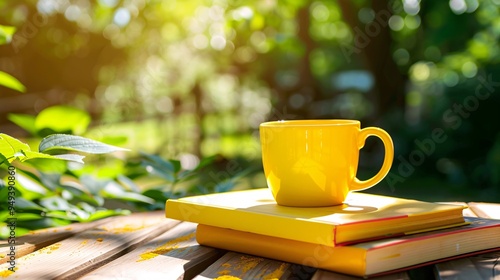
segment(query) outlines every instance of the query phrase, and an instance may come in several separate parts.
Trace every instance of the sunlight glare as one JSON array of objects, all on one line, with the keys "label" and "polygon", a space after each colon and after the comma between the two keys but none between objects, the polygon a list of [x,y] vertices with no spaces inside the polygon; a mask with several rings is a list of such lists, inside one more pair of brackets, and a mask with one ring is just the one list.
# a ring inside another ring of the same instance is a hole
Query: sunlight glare
[{"label": "sunlight glare", "polygon": [[312,6],[311,13],[314,18],[319,21],[327,21],[329,17],[330,13],[328,9],[324,4],[319,2],[316,2],[311,5]]},{"label": "sunlight glare", "polygon": [[39,0],[37,3],[37,9],[41,14],[50,15],[51,15],[58,11],[57,10],[58,3],[53,0]]},{"label": "sunlight glare", "polygon": [[392,15],[388,22],[390,28],[395,31],[399,31],[403,29],[404,25],[404,21],[402,17],[398,15]]},{"label": "sunlight glare", "polygon": [[70,5],[66,10],[64,14],[67,20],[71,21],[75,21],[78,20],[78,19],[81,14],[81,8],[75,5]]},{"label": "sunlight glare", "polygon": [[453,12],[458,15],[462,14],[468,9],[464,0],[450,0],[449,5]]},{"label": "sunlight glare", "polygon": [[420,1],[418,0],[404,0],[404,9],[407,14],[412,15],[416,15],[419,13],[420,9]]},{"label": "sunlight glare", "polygon": [[247,20],[251,19],[254,15],[254,13],[252,9],[246,5],[235,10],[231,13],[231,17],[235,20]]},{"label": "sunlight glare", "polygon": [[202,34],[198,34],[194,36],[193,41],[193,46],[196,48],[201,50],[207,48],[208,46],[208,38],[204,35]]},{"label": "sunlight glare", "polygon": [[410,68],[410,72],[413,79],[417,81],[423,81],[427,80],[430,76],[430,67],[425,63],[421,62],[417,62]]},{"label": "sunlight glare", "polygon": [[225,48],[226,44],[226,40],[223,36],[219,35],[216,35],[212,37],[210,41],[210,45],[211,45],[213,49],[217,50],[221,50]]},{"label": "sunlight glare", "polygon": [[125,8],[121,7],[122,8],[117,9],[114,15],[113,22],[120,27],[124,27],[125,26],[130,22],[131,16],[129,10]]},{"label": "sunlight glare", "polygon": [[477,66],[474,62],[470,61],[466,61],[462,66],[461,70],[463,75],[468,78],[472,78],[472,77],[476,76],[478,70]]},{"label": "sunlight glare", "polygon": [[200,159],[195,155],[187,153],[186,153],[179,155],[179,160],[181,163],[182,168],[185,170],[192,170],[197,167],[200,161]]},{"label": "sunlight glare", "polygon": [[98,0],[99,4],[103,6],[110,7],[108,8],[113,8],[118,4],[118,0]]}]

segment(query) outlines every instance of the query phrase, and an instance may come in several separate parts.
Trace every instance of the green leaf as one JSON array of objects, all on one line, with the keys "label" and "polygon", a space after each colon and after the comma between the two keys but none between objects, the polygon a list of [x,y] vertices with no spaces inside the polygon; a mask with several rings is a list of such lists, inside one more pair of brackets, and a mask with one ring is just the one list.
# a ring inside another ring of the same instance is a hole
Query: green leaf
[{"label": "green leaf", "polygon": [[226,180],[226,181],[221,182],[216,185],[215,188],[215,192],[227,192],[233,189],[235,186],[236,185],[234,181],[230,180]]},{"label": "green leaf", "polygon": [[56,150],[66,150],[82,152],[93,154],[100,154],[109,153],[117,151],[128,151],[122,148],[106,144],[93,140],[79,136],[70,135],[62,134],[55,134],[46,137],[42,140],[39,146],[39,152],[46,152]]},{"label": "green leaf", "polygon": [[104,202],[104,198],[97,196],[93,196],[93,195],[82,190],[83,186],[81,186],[78,184],[74,182],[65,182],[64,184],[60,186],[61,189],[69,193],[73,196],[75,201],[81,201],[89,203],[96,206],[102,206]]},{"label": "green leaf", "polygon": [[[49,211],[44,215],[47,217],[51,218],[55,218],[72,221],[78,221],[80,220],[78,216],[79,215],[76,215],[67,211],[64,211],[57,210],[53,211]],[[89,216],[88,214],[84,217],[86,218]]]},{"label": "green leaf", "polygon": [[126,176],[119,174],[117,177],[118,182],[120,183],[126,188],[131,191],[136,192],[140,192],[139,186],[132,180]]},{"label": "green leaf", "polygon": [[149,154],[143,153],[142,155],[147,159],[142,162],[142,166],[146,169],[147,172],[151,174],[156,175],[170,182],[175,182],[177,179],[176,173],[180,167],[180,162],[178,165],[173,161],[166,160],[156,155]]},{"label": "green leaf", "polygon": [[169,182],[173,182],[172,183],[176,181],[175,175],[170,172],[170,170],[166,169],[159,168],[156,164],[146,163],[148,162],[144,162],[142,163],[147,172],[153,175],[159,176]]},{"label": "green leaf", "polygon": [[2,71],[0,71],[0,85],[20,92],[25,92],[26,89],[24,85],[18,80],[14,77],[9,74]]},{"label": "green leaf", "polygon": [[65,173],[68,168],[67,169],[67,164],[64,160],[60,160],[60,158],[32,158],[34,159],[30,159],[27,163],[41,172],[53,174],[58,174],[60,175]]},{"label": "green leaf", "polygon": [[4,44],[9,43],[12,41],[12,37],[16,30],[16,27],[10,26],[0,25],[0,45]]},{"label": "green leaf", "polygon": [[12,137],[6,134],[0,133],[0,154],[1,154],[11,162],[17,158],[17,157],[24,158],[25,156],[23,152],[31,150],[29,146],[15,138]]},{"label": "green leaf", "polygon": [[123,145],[127,143],[128,139],[128,137],[127,136],[119,135],[105,135],[105,136],[100,138],[99,141],[107,144],[114,145]]},{"label": "green leaf", "polygon": [[142,153],[142,155],[146,157],[148,160],[148,161],[152,163],[156,166],[161,170],[165,170],[171,172],[169,173],[174,173],[175,171],[175,167],[173,163],[171,161],[165,160],[159,156],[145,153]]},{"label": "green leaf", "polygon": [[169,198],[166,194],[166,193],[160,190],[150,189],[143,192],[143,195],[151,198],[155,200],[155,201],[159,201],[163,203]]},{"label": "green leaf", "polygon": [[72,107],[68,106],[53,106],[45,109],[40,112],[37,116],[35,120],[35,126],[38,132],[44,129],[47,129],[57,133],[65,133],[82,134],[86,131],[89,124],[91,120],[90,115],[86,112],[82,110]]},{"label": "green leaf", "polygon": [[61,197],[57,196],[53,196],[51,197],[47,197],[40,200],[41,205],[49,210],[55,210],[53,211],[61,210],[65,211],[66,210],[70,210],[70,205],[66,200]]},{"label": "green leaf", "polygon": [[49,192],[49,190],[43,186],[40,182],[33,178],[29,173],[25,173],[18,171],[16,175],[16,182],[17,187],[22,194],[23,197],[29,200],[34,200],[46,196]]},{"label": "green leaf", "polygon": [[148,197],[137,193],[129,192],[124,192],[122,193],[121,193],[111,198],[113,198],[125,201],[136,202],[141,202],[149,204],[152,204],[156,202],[152,199]]},{"label": "green leaf", "polygon": [[43,218],[40,214],[34,213],[18,213],[16,216],[17,220],[20,221],[30,221],[43,219]]},{"label": "green leaf", "polygon": [[0,165],[4,164],[2,163],[7,163],[8,161],[8,159],[2,154],[0,154]]},{"label": "green leaf", "polygon": [[17,197],[16,199],[15,208],[21,210],[35,210],[44,211],[45,209],[37,204],[31,201],[27,200],[22,197]]},{"label": "green leaf", "polygon": [[87,218],[91,215],[88,212],[74,205],[70,204],[70,212],[75,215],[76,215],[77,219],[81,221],[84,220],[89,219]]},{"label": "green leaf", "polygon": [[74,154],[64,154],[60,155],[55,155],[52,157],[68,161],[71,161],[81,163],[83,164],[83,158],[85,158],[85,156]]},{"label": "green leaf", "polygon": [[114,181],[110,181],[105,187],[102,191],[102,193],[106,195],[107,198],[120,199],[118,200],[137,202],[141,202],[150,204],[154,204],[154,200],[141,194],[130,192],[126,192],[121,185]]},{"label": "green leaf", "polygon": [[90,175],[81,175],[79,179],[80,179],[80,183],[93,195],[97,196],[100,190],[104,188],[108,182],[103,180],[100,180]]},{"label": "green leaf", "polygon": [[89,213],[94,213],[96,210],[97,209],[93,206],[85,202],[80,202],[76,205],[85,211]]},{"label": "green leaf", "polygon": [[10,218],[10,212],[6,210],[2,210],[4,211],[0,211],[0,224],[5,221],[8,219],[6,218]]},{"label": "green leaf", "polygon": [[[55,156],[47,154],[31,151],[31,148],[26,144],[22,142],[17,139],[5,134],[0,133],[0,153],[3,157],[7,159],[9,163],[17,159],[21,161],[21,162],[32,159],[50,159],[69,160],[77,162],[82,163],[83,156],[77,155],[57,155]],[[3,158],[0,158],[0,162],[3,162]]]},{"label": "green leaf", "polygon": [[40,171],[39,174],[39,179],[40,181],[44,186],[52,191],[55,191],[60,185],[61,173],[47,173]]},{"label": "green leaf", "polygon": [[213,156],[201,158],[200,162],[193,171],[197,171],[203,168],[204,167],[209,165],[213,163],[217,157],[216,155]]},{"label": "green leaf", "polygon": [[181,167],[181,162],[179,160],[175,160],[171,159],[172,160],[169,160],[172,165],[173,165],[174,169],[174,173],[178,173],[181,169],[182,165]]},{"label": "green leaf", "polygon": [[186,181],[194,178],[200,175],[196,172],[195,172],[188,170],[183,170],[185,171],[181,171],[178,175],[178,180],[181,181]]},{"label": "green leaf", "polygon": [[47,154],[31,151],[23,151],[23,153],[21,153],[25,156],[23,158],[19,157],[20,162],[21,161],[24,161],[32,159],[62,159],[64,158],[59,158],[55,156]]},{"label": "green leaf", "polygon": [[113,216],[122,215],[130,215],[131,212],[128,210],[124,210],[120,209],[112,210],[107,209],[105,210],[99,210],[96,212],[91,214],[87,220],[84,221],[87,222],[88,222],[96,220]]},{"label": "green leaf", "polygon": [[[0,230],[0,239],[8,239],[10,236],[10,229],[7,227],[1,227]],[[30,230],[22,227],[19,227],[17,224],[16,229],[16,237],[19,237],[26,234],[30,232]]]},{"label": "green leaf", "polygon": [[31,229],[36,229],[52,227],[63,226],[70,224],[71,222],[67,220],[63,219],[54,218],[42,217],[41,219],[28,221],[23,221],[18,223],[17,226],[20,227],[25,227]]},{"label": "green leaf", "polygon": [[24,114],[8,114],[8,119],[12,122],[30,133],[31,135],[36,136],[37,134],[37,130],[35,124],[35,116]]}]

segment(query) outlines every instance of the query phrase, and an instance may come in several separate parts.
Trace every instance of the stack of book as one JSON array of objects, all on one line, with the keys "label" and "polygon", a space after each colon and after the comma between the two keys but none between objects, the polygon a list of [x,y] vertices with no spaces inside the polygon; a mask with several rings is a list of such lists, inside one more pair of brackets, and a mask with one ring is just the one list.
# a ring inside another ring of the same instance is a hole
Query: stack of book
[{"label": "stack of book", "polygon": [[349,194],[344,204],[330,207],[289,207],[277,205],[268,188],[197,196],[166,200],[166,217],[198,223],[196,235],[198,244],[290,262],[357,276],[372,276],[393,272],[431,263],[499,249],[500,245],[500,220],[463,217],[463,206],[427,202],[355,192]]}]

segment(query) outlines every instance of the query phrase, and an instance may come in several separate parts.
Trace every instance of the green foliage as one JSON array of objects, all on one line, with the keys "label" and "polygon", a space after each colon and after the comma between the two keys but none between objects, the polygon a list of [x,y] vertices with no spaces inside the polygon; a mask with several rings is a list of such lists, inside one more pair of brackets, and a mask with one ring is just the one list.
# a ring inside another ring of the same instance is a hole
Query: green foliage
[{"label": "green foliage", "polygon": [[32,134],[33,136],[44,137],[51,134],[58,133],[64,133],[80,135],[86,131],[91,120],[90,115],[85,111],[69,106],[54,106],[43,109],[37,116],[22,114],[9,114],[8,118],[14,123]]},{"label": "green foliage", "polygon": [[51,135],[43,139],[40,143],[39,148],[39,152],[32,151],[28,144],[22,142],[6,134],[0,134],[0,154],[10,163],[17,159],[22,162],[34,159],[59,159],[73,161],[83,163],[84,156],[72,154],[48,154],[57,151],[65,150],[83,152],[91,154],[99,154],[108,153],[116,151],[123,151],[123,148],[116,147],[93,140],[78,136],[59,134]]},{"label": "green foliage", "polygon": [[180,161],[172,159],[164,159],[156,155],[142,153],[141,165],[150,177],[161,179],[155,185],[144,190],[142,194],[155,200],[155,204],[141,206],[147,209],[163,209],[166,199],[187,196],[197,194],[201,194],[217,192],[224,192],[232,190],[240,183],[243,176],[251,172],[251,168],[241,168],[240,172],[221,178],[217,178],[212,175],[216,172],[221,172],[215,167],[218,156],[205,157],[191,170],[182,169]]},{"label": "green foliage", "polygon": [[16,29],[15,27],[11,26],[0,25],[0,45],[5,44],[11,42],[13,34],[15,33]]},{"label": "green foliage", "polygon": [[[15,166],[15,186],[16,190],[15,205],[18,230],[19,235],[33,229],[63,225],[73,222],[86,222],[115,215],[126,215],[132,210],[140,210],[163,209],[166,200],[170,198],[210,191],[228,191],[237,184],[236,178],[227,178],[213,184],[210,189],[199,187],[208,183],[203,181],[203,174],[214,161],[215,157],[203,158],[193,169],[185,170],[179,160],[165,159],[155,154],[143,153],[137,159],[121,160],[103,160],[103,155],[127,150],[80,136],[65,134],[51,134],[40,140],[37,151],[32,151],[29,145],[15,138],[5,134],[0,134],[0,159],[3,163],[0,168],[6,175],[4,181],[0,181],[0,201],[7,201],[7,182],[13,166]],[[60,130],[84,133],[86,128],[76,121],[66,123],[60,112],[87,117],[86,113],[67,107],[47,108],[36,117],[25,115],[10,115],[10,119],[36,136],[47,132],[47,127],[52,131]],[[0,224],[9,216],[6,204],[0,204]],[[83,164],[83,156],[74,152],[92,154],[99,158]],[[155,186],[143,187],[139,186],[136,181],[142,179],[155,182]],[[109,135],[108,141],[123,142],[123,137]],[[8,236],[8,231],[0,230],[0,237]],[[123,207],[111,206],[117,203]],[[62,119],[62,123],[54,124]]]},{"label": "green foliage", "polygon": [[63,133],[68,130],[70,133],[79,135],[85,132],[91,120],[87,112],[73,107],[65,106],[52,106],[54,107],[49,107],[41,111],[37,116],[34,123],[35,127],[39,132],[43,130],[50,130],[56,132]]},{"label": "green foliage", "polygon": [[2,71],[0,71],[0,86],[2,86],[21,92],[25,92],[26,89],[25,86],[14,77],[9,74]]},{"label": "green foliage", "polygon": [[[14,203],[15,213],[21,232],[25,229],[33,229],[48,226],[63,225],[72,222],[86,222],[109,216],[116,215],[129,214],[128,210],[115,209],[111,210],[103,207],[104,198],[117,198],[128,201],[139,201],[145,203],[153,203],[152,200],[139,194],[126,192],[111,180],[98,181],[83,176],[79,178],[71,173],[65,165],[59,165],[54,161],[65,160],[82,163],[83,156],[75,154],[47,154],[46,152],[66,150],[97,154],[107,153],[123,149],[78,136],[58,134],[49,136],[43,139],[40,144],[39,152],[33,152],[28,145],[6,134],[0,134],[0,154],[6,164],[2,166],[7,175],[0,185],[0,199],[7,202],[7,178],[13,178],[16,193]],[[43,166],[44,171],[29,172],[29,166],[21,164],[29,161],[38,161],[38,166]],[[2,217],[7,218],[7,204],[1,204],[0,211]],[[16,160],[20,161],[15,172],[9,165]],[[62,180],[65,174],[67,180]]]},{"label": "green foliage", "polygon": [[78,136],[59,134],[50,135],[41,140],[39,147],[40,152],[50,153],[55,150],[68,150],[88,153],[93,154],[102,154],[109,153],[117,151],[125,151],[128,149],[125,149],[106,144],[93,140]]}]

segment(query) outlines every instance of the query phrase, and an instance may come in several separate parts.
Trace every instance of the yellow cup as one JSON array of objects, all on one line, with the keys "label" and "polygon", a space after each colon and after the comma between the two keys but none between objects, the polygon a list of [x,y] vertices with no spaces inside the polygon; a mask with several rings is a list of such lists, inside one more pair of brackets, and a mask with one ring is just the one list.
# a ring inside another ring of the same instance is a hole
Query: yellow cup
[{"label": "yellow cup", "polygon": [[[361,190],[369,188],[380,182],[389,172],[394,156],[393,142],[388,133],[380,128],[370,127],[360,129],[360,122],[355,120],[299,120],[295,121],[278,121],[262,123],[260,127],[260,134],[263,165],[268,187],[270,188],[278,205],[304,207],[337,205],[343,203],[349,191]],[[356,178],[360,150],[369,136],[378,136],[382,141],[385,148],[385,154],[382,166],[378,173],[370,179],[362,181]]]}]

